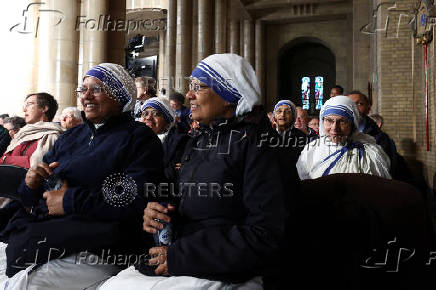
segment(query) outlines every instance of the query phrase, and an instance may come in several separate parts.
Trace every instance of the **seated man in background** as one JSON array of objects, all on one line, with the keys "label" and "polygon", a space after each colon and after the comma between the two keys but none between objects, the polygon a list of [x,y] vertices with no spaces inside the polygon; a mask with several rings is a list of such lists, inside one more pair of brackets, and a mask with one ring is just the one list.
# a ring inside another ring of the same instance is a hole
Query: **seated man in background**
[{"label": "seated man in background", "polygon": [[63,133],[63,129],[58,125],[52,122],[58,108],[57,102],[53,96],[47,93],[38,93],[34,94],[30,94],[26,97],[23,109],[25,116],[26,125],[15,135],[0,160],[0,164],[6,164],[13,165],[25,168],[29,168],[41,162],[43,157],[52,147],[54,143],[61,133]]},{"label": "seated man in background", "polygon": [[61,122],[61,126],[65,129],[69,129],[74,127],[83,123],[83,121],[80,110],[79,110],[75,107],[67,107],[62,111],[60,119]]},{"label": "seated man in background", "polygon": [[397,152],[395,143],[387,134],[382,131],[375,121],[372,120],[368,115],[371,109],[372,103],[368,97],[360,91],[354,90],[349,93],[348,97],[356,104],[361,116],[359,127],[359,131],[375,138],[377,144],[381,146],[384,151],[389,157],[391,162],[390,165],[390,171],[392,178],[407,182],[413,182],[413,175],[403,157]]},{"label": "seated man in background", "polygon": [[344,91],[343,87],[339,86],[341,85],[336,85],[331,89],[330,94],[330,98],[340,95],[343,95]]},{"label": "seated man in background", "polygon": [[309,120],[308,112],[301,107],[296,107],[296,118],[294,126],[301,131],[306,135],[309,141],[309,142],[319,137],[317,134],[313,129],[308,126]]},{"label": "seated man in background", "polygon": [[190,128],[190,119],[189,117],[190,113],[190,109],[184,106],[185,98],[182,94],[176,92],[169,96],[169,98],[171,107],[174,111],[176,115],[176,121],[179,125],[179,127],[187,132]]}]

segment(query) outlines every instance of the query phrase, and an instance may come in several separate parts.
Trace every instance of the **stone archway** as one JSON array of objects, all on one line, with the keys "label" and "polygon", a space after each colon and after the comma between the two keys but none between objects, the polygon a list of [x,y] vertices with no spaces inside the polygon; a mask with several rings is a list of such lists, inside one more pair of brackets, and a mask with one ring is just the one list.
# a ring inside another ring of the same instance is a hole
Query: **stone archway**
[{"label": "stone archway", "polygon": [[302,77],[308,77],[310,81],[309,114],[317,114],[317,110],[315,102],[315,91],[314,93],[315,79],[318,76],[322,76],[324,79],[323,87],[324,101],[328,99],[330,90],[335,84],[336,78],[336,58],[331,49],[321,39],[310,37],[299,37],[286,44],[280,49],[278,61],[278,90],[280,99],[289,99],[294,102],[297,106],[302,106],[302,100],[301,96],[302,82]]}]

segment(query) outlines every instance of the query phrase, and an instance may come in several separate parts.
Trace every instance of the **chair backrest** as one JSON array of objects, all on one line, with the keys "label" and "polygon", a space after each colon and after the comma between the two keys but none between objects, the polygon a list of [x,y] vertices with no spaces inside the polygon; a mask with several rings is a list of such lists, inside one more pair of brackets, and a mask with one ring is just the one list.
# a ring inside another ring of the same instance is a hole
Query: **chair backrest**
[{"label": "chair backrest", "polygon": [[19,186],[24,179],[28,169],[11,165],[0,165],[0,197],[7,197],[12,199],[19,200],[20,199],[17,193],[17,190]]},{"label": "chair backrest", "polygon": [[[366,174],[334,174],[315,179],[302,181],[301,189],[295,200],[295,214],[296,244],[299,249],[300,259],[304,265],[301,269],[311,275],[325,278],[335,282],[338,286],[343,282],[343,289],[368,289],[378,280],[383,286],[390,285],[403,286],[413,280],[413,276],[417,277],[425,274],[431,240],[426,202],[421,193],[409,184]],[[384,258],[388,257],[386,262],[383,266]],[[356,285],[367,285],[362,288]]]}]

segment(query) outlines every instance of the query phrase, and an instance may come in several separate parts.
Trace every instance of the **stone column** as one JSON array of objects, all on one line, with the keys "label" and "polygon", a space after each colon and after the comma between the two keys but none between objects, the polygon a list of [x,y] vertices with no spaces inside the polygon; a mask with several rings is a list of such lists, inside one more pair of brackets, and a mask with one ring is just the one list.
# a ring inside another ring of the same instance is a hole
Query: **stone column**
[{"label": "stone column", "polygon": [[352,29],[353,37],[353,41],[352,45],[353,51],[353,89],[357,89],[367,94],[368,83],[370,72],[370,36],[361,32],[360,30],[364,25],[368,23],[368,19],[370,19],[372,11],[369,1],[361,1],[353,0],[353,16],[352,20],[353,30]]},{"label": "stone column", "polygon": [[[264,46],[263,25],[261,21],[257,19],[255,26],[255,70],[258,80],[261,93],[261,96],[265,96],[264,89],[264,62],[263,58],[264,58],[263,54],[264,50],[263,48]],[[264,105],[266,104],[265,100],[263,100]]]},{"label": "stone column", "polygon": [[125,50],[124,50],[126,43],[126,33],[123,29],[122,22],[126,20],[126,1],[108,1],[108,13],[112,22],[108,27],[107,38],[106,42],[107,60],[109,62],[119,64],[125,66]]},{"label": "stone column", "polygon": [[198,6],[198,0],[192,0],[192,51],[192,67],[194,67],[198,64],[199,60],[198,53],[198,33],[199,29],[198,20],[199,15]]},{"label": "stone column", "polygon": [[245,51],[244,48],[244,39],[245,35],[244,34],[244,21],[242,18],[239,22],[239,42],[240,54],[243,58],[244,56]]},{"label": "stone column", "polygon": [[254,66],[254,28],[253,21],[251,20],[244,20],[244,47],[243,45],[244,51],[244,57],[250,64]]},{"label": "stone column", "polygon": [[213,7],[213,1],[209,0],[198,0],[198,60],[200,61],[208,56],[212,53],[212,40],[213,36],[212,23],[213,17],[212,13]]},{"label": "stone column", "polygon": [[187,93],[188,89],[188,82],[187,78],[190,76],[192,69],[192,6],[192,0],[177,0],[177,23],[176,46],[176,69],[175,73],[176,77],[175,79],[176,83],[175,88],[178,91],[183,94]]},{"label": "stone column", "polygon": [[166,80],[162,82],[162,86],[166,89],[168,97],[174,91],[175,81],[176,47],[176,38],[177,16],[177,0],[172,0],[168,2],[167,27],[166,36],[166,74],[165,76]]},{"label": "stone column", "polygon": [[235,20],[232,20],[230,23],[230,53],[238,54],[239,56],[240,52],[240,25],[239,21]]},{"label": "stone column", "polygon": [[57,114],[60,114],[63,108],[70,106],[76,106],[77,100],[75,90],[77,86],[78,55],[79,49],[79,32],[75,30],[75,22],[80,10],[80,2],[76,0],[58,0],[54,1],[52,0],[47,3],[50,10],[61,11],[63,15],[54,12],[48,17],[41,17],[46,22],[42,24],[39,37],[39,44],[38,87],[38,91],[46,91],[51,94],[57,99],[59,106]]},{"label": "stone column", "polygon": [[[105,30],[104,26],[104,18],[109,15],[109,9],[108,0],[82,0],[81,11],[81,18],[76,23],[79,27],[81,33],[83,33],[83,58],[82,69],[83,75],[93,66],[103,62],[107,61],[107,54],[106,45],[108,34]],[[78,23],[80,22],[86,22],[84,23]]]},{"label": "stone column", "polygon": [[226,52],[227,42],[227,17],[226,12],[227,4],[227,0],[215,0],[215,53],[224,53]]},{"label": "stone column", "polygon": [[166,75],[166,31],[159,31],[159,46],[158,67],[158,80],[157,86],[158,84],[158,91],[159,90],[164,87],[165,87],[163,82]]}]

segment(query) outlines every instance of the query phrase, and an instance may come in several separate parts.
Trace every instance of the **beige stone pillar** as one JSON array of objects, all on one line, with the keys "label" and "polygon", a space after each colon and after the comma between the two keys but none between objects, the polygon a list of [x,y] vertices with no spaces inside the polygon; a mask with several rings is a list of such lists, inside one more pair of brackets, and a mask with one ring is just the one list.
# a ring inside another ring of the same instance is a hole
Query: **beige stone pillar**
[{"label": "beige stone pillar", "polygon": [[175,78],[176,84],[175,89],[183,94],[187,93],[188,89],[188,77],[190,76],[192,69],[192,0],[177,0],[177,24],[176,47],[176,73],[175,71],[176,79]]},{"label": "beige stone pillar", "polygon": [[166,90],[168,95],[174,92],[175,82],[176,46],[176,38],[177,16],[177,0],[172,0],[168,2],[167,26],[166,35],[166,75],[165,79],[162,83],[162,85]]},{"label": "beige stone pillar", "polygon": [[163,81],[166,75],[166,31],[159,31],[159,46],[158,67],[158,88],[159,92],[164,86]]},{"label": "beige stone pillar", "polygon": [[238,54],[239,56],[240,52],[240,25],[239,21],[235,20],[232,20],[230,23],[230,53]]},{"label": "beige stone pillar", "polygon": [[[103,62],[107,61],[106,40],[107,42],[108,33],[104,31],[104,18],[108,16],[109,14],[108,0],[82,0],[80,20],[77,21],[76,28],[80,29],[80,33],[83,33],[83,58],[82,69],[83,75],[93,66]],[[83,22],[85,23],[78,23]]]},{"label": "beige stone pillar", "polygon": [[123,29],[123,23],[126,19],[126,1],[108,1],[108,13],[110,16],[110,18],[113,22],[109,27],[107,34],[106,46],[107,56],[107,61],[113,63],[119,64],[125,66],[125,52],[124,50],[126,42],[126,33]]},{"label": "beige stone pillar", "polygon": [[[264,50],[264,44],[263,37],[264,39],[263,25],[261,21],[257,19],[255,26],[255,70],[258,80],[261,92],[261,97],[265,96],[264,89],[264,54],[263,56]],[[265,104],[265,100],[263,99],[264,104]]]},{"label": "beige stone pillar", "polygon": [[213,1],[209,0],[198,0],[198,57],[199,61],[200,61],[208,56],[213,53],[212,44],[213,35],[212,24],[213,16],[212,14],[213,6]]},{"label": "beige stone pillar", "polygon": [[[360,29],[367,23],[371,16],[372,11],[371,6],[369,1],[361,1],[353,0],[353,13],[352,24],[353,28],[352,33],[353,40],[352,44],[353,54],[353,73],[352,88],[360,90],[366,94],[367,94],[368,82],[370,78],[370,36],[361,32]],[[392,20],[393,23],[395,20]]]},{"label": "beige stone pillar", "polygon": [[38,84],[38,91],[45,91],[53,95],[57,99],[59,106],[57,114],[60,114],[63,108],[70,106],[76,106],[77,100],[75,90],[77,86],[78,53],[79,49],[79,32],[75,30],[75,22],[80,10],[80,3],[76,0],[51,0],[47,3],[50,10],[61,11],[63,14],[53,12],[49,17],[45,17],[46,22],[42,24],[39,37]]},{"label": "beige stone pillar", "polygon": [[226,12],[227,8],[227,0],[215,0],[215,44],[214,49],[215,47],[215,53],[225,53],[227,45],[227,16]]},{"label": "beige stone pillar", "polygon": [[244,48],[244,39],[245,35],[244,34],[244,21],[242,18],[239,22],[239,42],[240,54],[243,58],[244,56],[245,51]]},{"label": "beige stone pillar", "polygon": [[251,20],[244,20],[244,47],[243,45],[244,51],[244,57],[250,64],[254,66],[254,28],[253,21]]},{"label": "beige stone pillar", "polygon": [[199,29],[198,20],[199,13],[198,8],[198,0],[192,0],[192,67],[194,67],[198,64],[199,60],[198,47],[198,33]]}]

